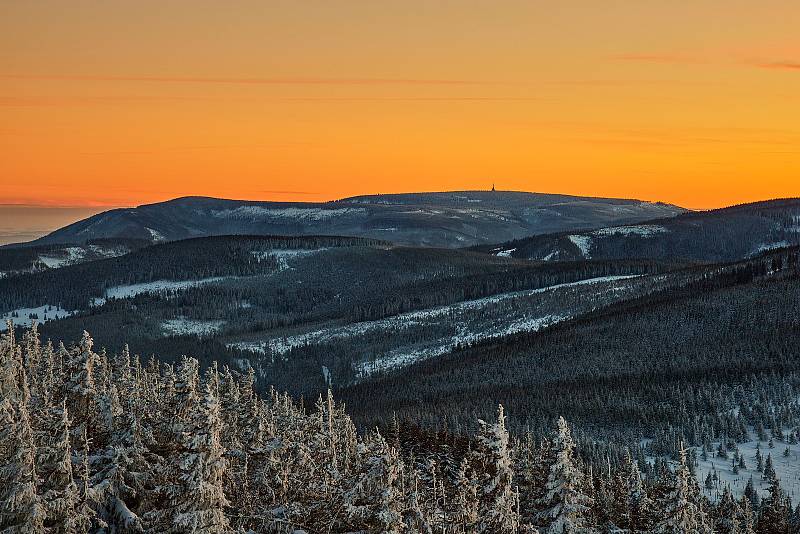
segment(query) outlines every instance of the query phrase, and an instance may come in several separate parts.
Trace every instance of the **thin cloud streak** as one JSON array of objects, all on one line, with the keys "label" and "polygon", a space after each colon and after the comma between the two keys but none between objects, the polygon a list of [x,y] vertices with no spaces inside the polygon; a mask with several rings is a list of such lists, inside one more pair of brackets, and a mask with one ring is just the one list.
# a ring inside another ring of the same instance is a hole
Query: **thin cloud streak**
[{"label": "thin cloud streak", "polygon": [[662,54],[623,54],[611,56],[611,59],[619,61],[645,62],[669,64],[699,64],[708,63],[704,59],[686,56]]},{"label": "thin cloud streak", "polygon": [[768,62],[756,63],[756,66],[763,69],[781,70],[785,70],[800,71],[800,62],[782,61],[784,62]]},{"label": "thin cloud streak", "polygon": [[184,83],[211,84],[262,85],[478,85],[488,83],[471,80],[431,79],[356,78],[302,78],[230,77],[191,77],[169,76],[116,76],[94,75],[54,75],[50,74],[38,75],[2,74],[0,79],[31,80],[91,81],[110,82]]}]

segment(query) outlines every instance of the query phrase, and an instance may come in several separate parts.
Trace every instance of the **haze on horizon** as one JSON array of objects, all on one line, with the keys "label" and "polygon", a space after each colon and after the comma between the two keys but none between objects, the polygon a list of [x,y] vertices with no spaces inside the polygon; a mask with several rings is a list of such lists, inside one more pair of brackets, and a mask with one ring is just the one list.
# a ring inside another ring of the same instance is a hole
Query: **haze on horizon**
[{"label": "haze on horizon", "polygon": [[487,189],[494,180],[501,189],[665,201],[691,208],[709,208],[776,197],[800,196],[800,40],[795,29],[800,10],[798,2],[701,0],[684,5],[667,2],[601,2],[581,0],[555,6],[540,2],[342,2],[304,5],[293,2],[183,0],[146,5],[131,1],[110,2],[6,2],[0,33],[0,204],[92,207],[130,206],[188,195],[269,200],[320,201],[361,194],[413,191]]}]

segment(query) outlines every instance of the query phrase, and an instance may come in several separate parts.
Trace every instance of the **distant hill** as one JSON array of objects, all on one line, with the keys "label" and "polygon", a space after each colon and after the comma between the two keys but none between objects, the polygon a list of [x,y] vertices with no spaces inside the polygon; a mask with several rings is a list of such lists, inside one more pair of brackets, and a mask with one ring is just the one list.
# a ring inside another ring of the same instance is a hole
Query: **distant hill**
[{"label": "distant hill", "polygon": [[687,211],[674,205],[621,199],[596,198],[520,192],[466,191],[460,192],[359,196],[326,203],[292,203],[231,200],[202,197],[184,197],[160,203],[107,211],[72,224],[22,246],[62,244],[80,244],[97,239],[142,239],[154,242],[218,235],[335,235],[374,238],[412,246],[458,247],[501,242],[537,234],[587,229],[618,224],[627,224],[660,217],[671,217]]},{"label": "distant hill", "polygon": [[792,198],[766,201],[701,212],[687,212],[674,217],[653,220],[631,225],[614,225],[595,230],[575,232],[569,231],[534,236],[493,246],[479,246],[478,250],[504,256],[545,261],[576,261],[584,259],[601,260],[643,258],[658,260],[709,262],[735,261],[755,256],[768,250],[800,244],[800,199]]}]

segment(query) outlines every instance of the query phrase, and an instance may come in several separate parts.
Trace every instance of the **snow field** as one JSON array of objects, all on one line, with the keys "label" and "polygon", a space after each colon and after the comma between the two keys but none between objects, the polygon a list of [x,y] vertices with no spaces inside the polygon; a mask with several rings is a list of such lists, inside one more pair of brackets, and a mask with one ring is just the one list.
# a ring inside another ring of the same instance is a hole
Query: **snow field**
[{"label": "snow field", "polygon": [[[30,327],[33,321],[41,324],[51,320],[65,318],[78,312],[74,311],[68,311],[56,306],[46,304],[41,306],[33,308],[21,308],[7,313],[0,316],[0,331],[5,331],[7,328],[7,321],[11,320],[14,326]],[[16,313],[17,317],[11,317]],[[37,318],[31,318],[32,315]]]}]

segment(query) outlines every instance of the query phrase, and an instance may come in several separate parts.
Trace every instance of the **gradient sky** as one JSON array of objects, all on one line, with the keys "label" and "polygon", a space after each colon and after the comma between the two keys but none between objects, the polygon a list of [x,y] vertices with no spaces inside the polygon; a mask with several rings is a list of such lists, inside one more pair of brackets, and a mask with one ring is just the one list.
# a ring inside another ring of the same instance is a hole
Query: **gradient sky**
[{"label": "gradient sky", "polygon": [[5,0],[0,6],[0,204],[71,206],[130,206],[189,194],[276,200],[324,200],[365,193],[498,187],[507,189],[663,200],[698,209],[800,193],[800,1],[692,0],[437,1],[158,0],[65,1]]}]

